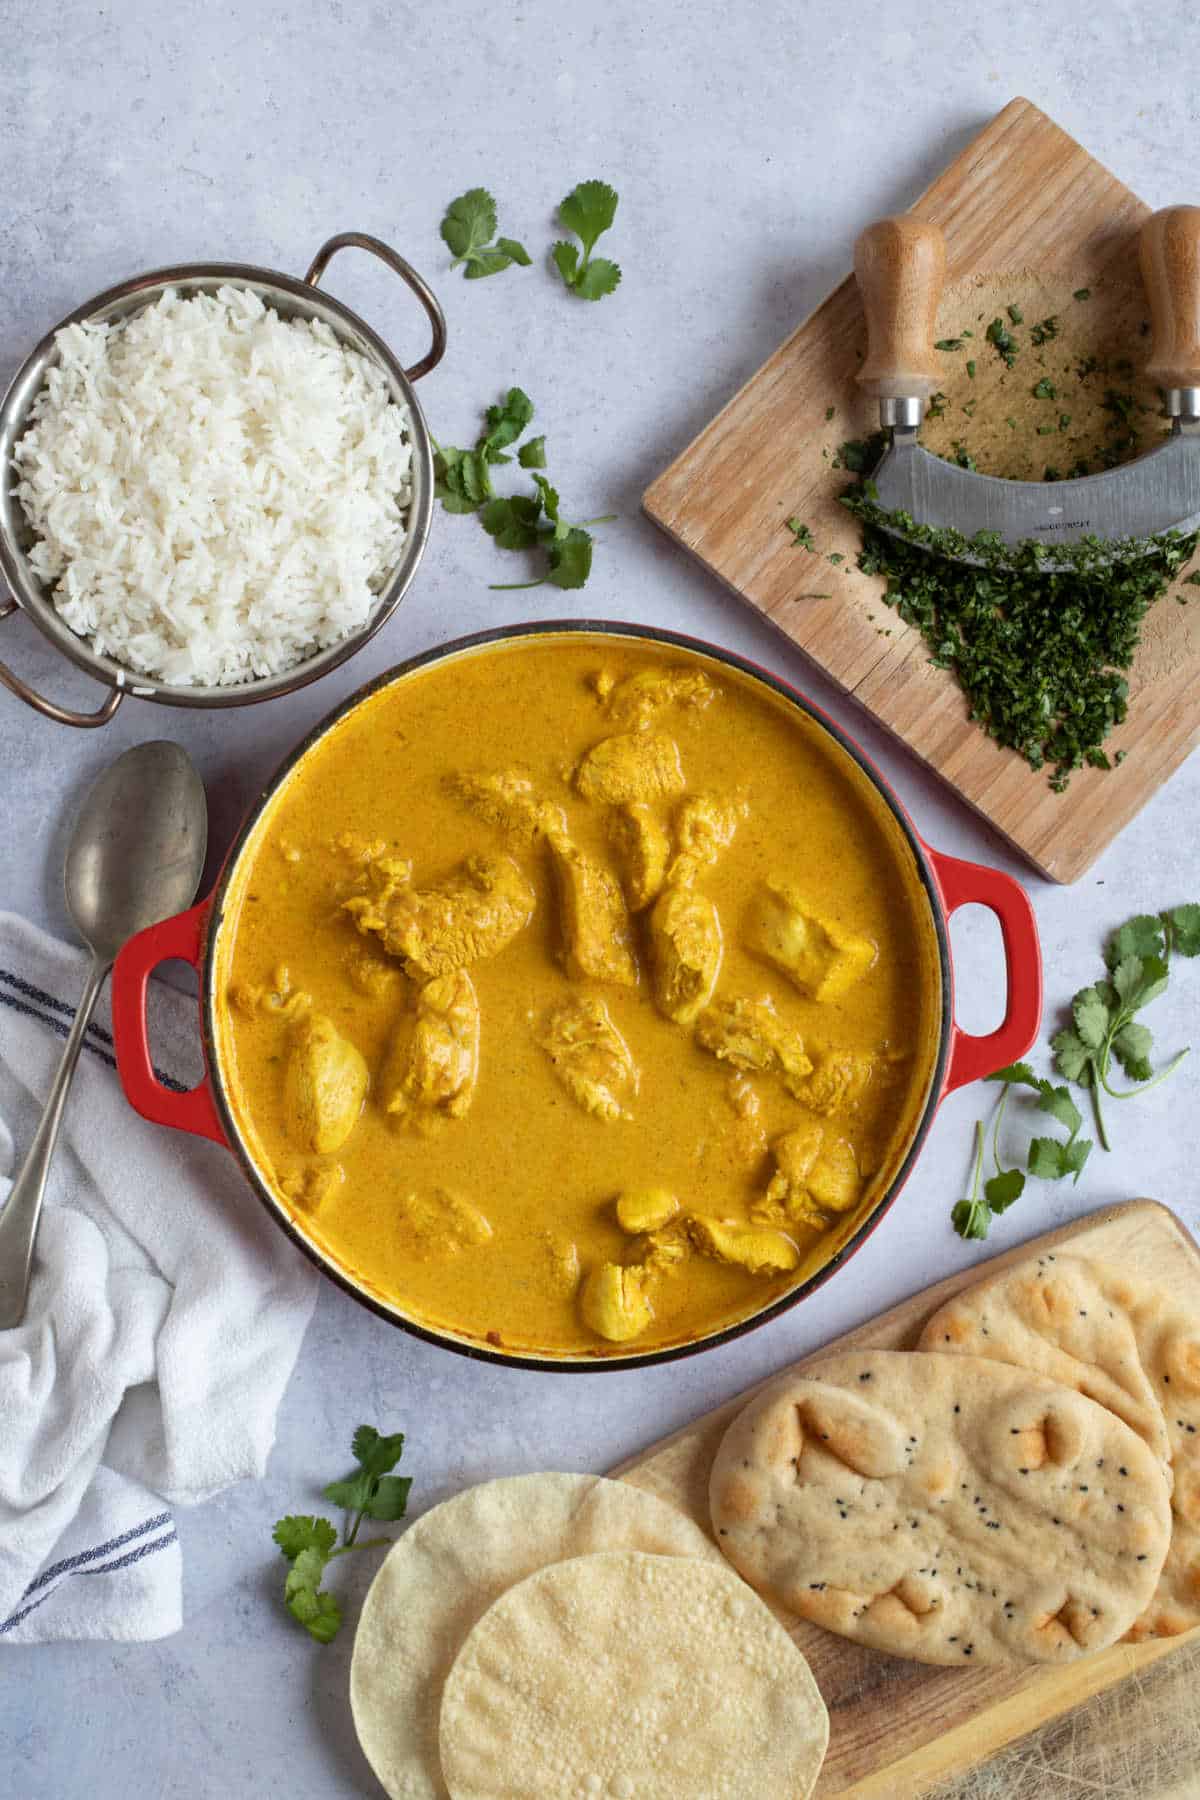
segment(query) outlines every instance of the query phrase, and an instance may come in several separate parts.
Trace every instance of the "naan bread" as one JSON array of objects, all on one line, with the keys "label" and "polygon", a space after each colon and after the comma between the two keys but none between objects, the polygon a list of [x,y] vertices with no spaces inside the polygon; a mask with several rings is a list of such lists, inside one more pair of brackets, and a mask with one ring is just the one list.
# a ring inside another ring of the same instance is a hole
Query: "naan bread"
[{"label": "naan bread", "polygon": [[999,1361],[901,1352],[845,1352],[771,1385],[736,1417],[721,1443],[711,1475],[710,1507],[718,1544],[740,1572],[771,1598],[825,1627],[884,1651],[932,1663],[1064,1663],[1117,1641],[1144,1609],[1159,1577],[1170,1537],[1170,1501],[1161,1466],[1139,1437],[1113,1414],[1066,1388]]},{"label": "naan bread", "polygon": [[693,1559],[611,1552],[558,1563],[512,1588],[489,1609],[468,1637],[444,1686],[440,1732],[442,1767],[453,1800],[749,1800],[807,1800],[828,1747],[828,1717],[808,1664],[770,1611],[730,1570]]},{"label": "naan bread", "polygon": [[1179,1634],[1200,1622],[1200,1328],[1165,1290],[1131,1280],[1113,1267],[1088,1259],[1047,1253],[1021,1263],[960,1293],[930,1318],[920,1339],[922,1349],[986,1356],[1038,1372],[1099,1402],[1126,1422],[1164,1464],[1172,1491],[1172,1539],[1159,1584],[1149,1605],[1127,1634],[1131,1640]]},{"label": "naan bread", "polygon": [[443,1682],[468,1632],[490,1605],[511,1586],[548,1564],[598,1551],[629,1549],[707,1560],[719,1567],[722,1559],[702,1530],[670,1504],[620,1481],[566,1473],[544,1473],[500,1479],[471,1488],[422,1516],[407,1530],[383,1562],[364,1603],[356,1635],[351,1670],[351,1702],[357,1733],[368,1760],[391,1800],[446,1800],[438,1753],[438,1715]]}]

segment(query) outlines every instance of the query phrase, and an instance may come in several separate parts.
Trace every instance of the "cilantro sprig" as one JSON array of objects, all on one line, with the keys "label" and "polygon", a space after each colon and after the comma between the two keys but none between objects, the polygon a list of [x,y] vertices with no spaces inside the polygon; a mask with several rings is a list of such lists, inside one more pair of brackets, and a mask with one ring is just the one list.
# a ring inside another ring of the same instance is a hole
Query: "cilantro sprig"
[{"label": "cilantro sprig", "polygon": [[1059,1180],[1070,1174],[1077,1182],[1093,1146],[1091,1142],[1078,1136],[1083,1120],[1066,1087],[1036,1076],[1029,1064],[1020,1062],[1001,1069],[986,1079],[1004,1086],[993,1116],[991,1136],[995,1173],[980,1189],[985,1145],[985,1123],[981,1119],[976,1126],[976,1150],[970,1193],[952,1208],[951,1222],[960,1236],[970,1239],[986,1239],[992,1217],[1002,1215],[1024,1192],[1027,1174],[1017,1166],[1005,1168],[1000,1157],[1000,1131],[1011,1090],[1018,1087],[1030,1090],[1037,1096],[1036,1109],[1052,1118],[1069,1133],[1066,1140],[1051,1136],[1034,1136],[1027,1152],[1027,1172],[1040,1179]]},{"label": "cilantro sprig", "polygon": [[616,262],[603,258],[594,258],[592,253],[598,238],[614,224],[619,195],[607,184],[597,179],[578,184],[560,203],[558,214],[560,224],[580,239],[583,247],[582,259],[578,246],[564,239],[554,243],[551,253],[554,263],[567,288],[582,298],[595,301],[614,291],[621,281],[621,270]]},{"label": "cilantro sprig", "polygon": [[328,1518],[293,1514],[277,1520],[271,1536],[289,1565],[283,1594],[287,1609],[318,1643],[326,1644],[336,1636],[343,1619],[336,1595],[321,1586],[328,1563],[354,1550],[388,1546],[393,1541],[385,1536],[356,1541],[364,1519],[393,1523],[405,1516],[412,1478],[391,1474],[401,1457],[405,1440],[402,1432],[385,1436],[369,1425],[360,1425],[354,1433],[351,1451],[359,1467],[350,1477],[326,1485],[323,1497],[346,1511],[347,1518],[340,1547],[337,1529]]},{"label": "cilantro sprig", "polygon": [[[1189,958],[1200,955],[1200,906],[1190,902],[1156,914],[1137,915],[1112,934],[1104,951],[1107,978],[1077,992],[1071,1004],[1072,1025],[1057,1032],[1051,1041],[1057,1069],[1066,1080],[1091,1091],[1099,1139],[1105,1150],[1111,1149],[1103,1107],[1103,1095],[1117,1101],[1133,1098],[1166,1081],[1189,1053],[1186,1047],[1156,1072],[1150,1061],[1153,1039],[1151,1031],[1136,1015],[1167,989],[1172,954]],[[1114,1087],[1109,1077],[1115,1059],[1133,1086]]]},{"label": "cilantro sprig", "polygon": [[548,583],[562,589],[578,589],[586,583],[592,567],[593,540],[587,527],[612,522],[613,514],[574,523],[562,517],[558,491],[540,471],[546,467],[545,436],[530,438],[516,448],[516,461],[532,475],[533,493],[504,496],[496,494],[489,470],[513,462],[509,453],[534,418],[533,402],[516,386],[485,412],[486,428],[473,449],[435,445],[435,493],[445,510],[454,513],[474,513],[498,547],[510,551],[545,550],[546,573],[532,581],[489,585],[498,592],[532,588]]},{"label": "cilantro sprig", "polygon": [[492,276],[513,265],[529,266],[532,259],[519,241],[502,236],[497,237],[497,208],[492,196],[485,188],[474,188],[452,200],[441,223],[440,234],[453,256],[452,268],[463,266],[465,278],[471,280]]}]

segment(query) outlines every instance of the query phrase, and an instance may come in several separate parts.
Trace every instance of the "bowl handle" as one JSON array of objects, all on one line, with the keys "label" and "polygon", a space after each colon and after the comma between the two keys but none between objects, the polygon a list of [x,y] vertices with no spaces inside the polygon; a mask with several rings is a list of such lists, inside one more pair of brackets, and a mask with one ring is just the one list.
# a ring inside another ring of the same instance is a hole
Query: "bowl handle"
[{"label": "bowl handle", "polygon": [[1012,877],[994,869],[938,853],[926,846],[948,917],[965,904],[978,903],[995,913],[1001,931],[1007,974],[1007,999],[1004,1020],[994,1032],[974,1036],[953,1025],[949,1068],[945,1085],[946,1093],[992,1073],[1023,1056],[1033,1044],[1040,1025],[1042,1010],[1042,961],[1036,917],[1026,892]]},{"label": "bowl handle", "polygon": [[154,1069],[148,1038],[146,1011],[147,985],[156,966],[169,959],[181,959],[199,970],[208,904],[207,900],[187,911],[142,931],[127,942],[117,957],[112,976],[112,1022],[118,1073],[127,1098],[136,1111],[148,1120],[227,1144],[213,1098],[208,1072],[196,1088],[181,1091],[165,1082]]},{"label": "bowl handle", "polygon": [[[55,722],[80,728],[91,728],[107,725],[124,699],[124,689],[114,688],[99,709],[93,713],[78,713],[40,695],[4,664],[0,662],[0,683],[34,710]],[[18,603],[10,597],[0,605],[0,619],[6,618],[18,609]]]},{"label": "bowl handle", "polygon": [[418,297],[429,319],[432,330],[431,348],[420,361],[403,371],[407,379],[413,383],[432,370],[441,361],[446,349],[446,322],[441,306],[425,281],[409,263],[383,241],[365,233],[345,232],[330,238],[317,252],[304,278],[307,284],[317,287],[330,260],[339,250],[350,247],[361,248],[375,255],[395,271]]}]

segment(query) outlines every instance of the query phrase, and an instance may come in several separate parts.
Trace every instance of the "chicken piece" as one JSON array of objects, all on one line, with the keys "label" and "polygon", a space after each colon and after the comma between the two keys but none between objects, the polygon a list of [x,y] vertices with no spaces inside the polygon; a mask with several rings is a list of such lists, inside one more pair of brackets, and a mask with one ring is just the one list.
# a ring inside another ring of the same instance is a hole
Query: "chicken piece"
[{"label": "chicken piece", "polygon": [[671,847],[668,832],[648,805],[633,802],[612,812],[609,819],[609,835],[617,854],[627,904],[631,912],[641,911],[656,898],[664,883]]},{"label": "chicken piece", "polygon": [[712,701],[717,691],[705,673],[676,667],[676,669],[644,670],[613,683],[611,676],[598,678],[595,685],[610,718],[620,726],[643,727],[659,713],[673,707],[702,710]]},{"label": "chicken piece", "polygon": [[350,985],[359,993],[368,998],[382,999],[391,991],[401,975],[394,964],[375,954],[365,946],[357,946],[344,955],[342,960]]},{"label": "chicken piece", "polygon": [[848,1211],[857,1203],[861,1190],[861,1182],[855,1150],[850,1142],[839,1137],[831,1140],[827,1137],[822,1151],[809,1176],[809,1188],[814,1201],[827,1211],[838,1213]]},{"label": "chicken piece", "polygon": [[806,997],[825,1003],[842,997],[872,966],[878,953],[874,941],[851,933],[843,927],[806,912],[795,888],[774,881],[764,885],[747,913],[745,939],[747,947],[787,975]]},{"label": "chicken piece", "polygon": [[633,950],[630,920],[618,882],[602,864],[577,849],[568,839],[557,836],[551,840],[552,862],[558,899],[564,969],[573,980],[587,979],[634,987],[640,978]]},{"label": "chicken piece", "polygon": [[332,1154],[346,1142],[359,1118],[368,1084],[368,1066],[356,1047],[341,1035],[328,1017],[313,1013],[299,1025],[287,1062],[284,1083],[284,1102],[287,1131],[302,1149],[319,1154]]},{"label": "chicken piece", "polygon": [[692,1249],[687,1233],[687,1221],[678,1217],[644,1237],[638,1258],[638,1266],[644,1270],[648,1279],[653,1280],[676,1273]]},{"label": "chicken piece", "polygon": [[344,830],[332,843],[330,847],[352,865],[363,867],[382,860],[387,856],[387,845],[384,839],[367,840],[357,833]]},{"label": "chicken piece", "polygon": [[713,1259],[743,1267],[751,1273],[772,1275],[791,1271],[799,1266],[800,1254],[792,1240],[781,1231],[764,1226],[691,1214],[687,1221],[688,1234],[696,1248]]},{"label": "chicken piece", "polygon": [[529,845],[543,837],[566,833],[566,820],[561,808],[538,795],[531,780],[516,770],[495,773],[455,774],[447,778],[446,789],[476,816],[523,844]]},{"label": "chicken piece", "polygon": [[574,1242],[557,1237],[548,1230],[540,1236],[541,1258],[541,1272],[546,1286],[552,1294],[569,1297],[575,1294],[579,1284],[580,1266],[578,1250]]},{"label": "chicken piece", "polygon": [[489,1221],[478,1207],[460,1195],[444,1189],[436,1189],[429,1193],[410,1192],[400,1201],[397,1218],[398,1229],[410,1254],[420,1261],[453,1258],[468,1249],[483,1247],[491,1240],[494,1233]]},{"label": "chicken piece", "polygon": [[676,1195],[663,1188],[627,1189],[616,1200],[616,1216],[621,1228],[631,1235],[655,1232],[670,1222],[680,1211],[680,1203]]},{"label": "chicken piece", "polygon": [[717,908],[709,899],[688,888],[669,886],[658,898],[649,917],[649,936],[655,1001],[663,1015],[681,1025],[690,1025],[708,1004],[713,995],[722,960],[723,940]]},{"label": "chicken piece", "polygon": [[667,876],[668,883],[683,886],[692,885],[698,877],[716,864],[722,851],[732,842],[739,820],[745,813],[744,805],[738,802],[720,799],[710,794],[697,794],[684,799],[676,810],[674,821],[677,852]]},{"label": "chicken piece", "polygon": [[285,1196],[293,1201],[301,1210],[312,1213],[320,1211],[344,1182],[344,1171],[341,1164],[302,1164],[278,1174],[278,1184]]},{"label": "chicken piece", "polygon": [[609,1262],[593,1266],[585,1278],[580,1297],[580,1310],[583,1321],[596,1335],[616,1343],[626,1342],[642,1334],[652,1322],[654,1313],[645,1290],[646,1278],[644,1270],[637,1266],[626,1267]]},{"label": "chicken piece", "polygon": [[798,1096],[809,1109],[823,1116],[852,1111],[856,1108],[875,1072],[876,1059],[868,1053],[832,1049],[815,1051],[815,1071]]},{"label": "chicken piece", "polygon": [[420,1129],[465,1115],[471,1104],[478,1074],[480,1018],[477,994],[469,973],[462,968],[428,982],[417,994],[414,1009],[403,1014],[396,1029],[380,1083],[380,1099],[385,1111]]},{"label": "chicken piece", "polygon": [[538,1042],[552,1060],[557,1076],[573,1099],[588,1113],[605,1121],[631,1117],[625,1103],[638,1095],[640,1077],[630,1052],[601,998],[589,995],[566,999],[557,1005],[545,1019]]},{"label": "chicken piece", "polygon": [[452,874],[426,889],[411,884],[411,866],[400,859],[385,858],[370,865],[368,875],[373,891],[350,898],[342,903],[361,933],[378,935],[388,953],[401,959],[407,972],[417,980],[438,976],[497,954],[529,921],[535,909],[535,893],[521,870],[509,856],[469,856]]},{"label": "chicken piece", "polygon": [[810,1119],[778,1139],[772,1147],[777,1167],[768,1185],[762,1202],[756,1203],[751,1215],[760,1221],[789,1222],[823,1231],[829,1223],[827,1213],[848,1211],[858,1200],[861,1182],[854,1149],[846,1140],[830,1137],[825,1127]]},{"label": "chicken piece", "polygon": [[715,1002],[699,1015],[696,1024],[696,1040],[704,1049],[744,1072],[778,1074],[788,1092],[796,1094],[812,1071],[813,1064],[805,1052],[802,1036],[779,1016],[769,995],[755,1001],[742,998]]},{"label": "chicken piece", "polygon": [[617,806],[635,802],[648,802],[675,797],[683,792],[685,782],[678,749],[673,740],[662,733],[646,730],[612,736],[601,741],[588,751],[576,767],[574,778],[576,789],[584,799]]},{"label": "chicken piece", "polygon": [[310,992],[292,989],[290,971],[286,965],[279,965],[273,973],[271,986],[240,981],[231,986],[230,998],[238,1010],[251,1017],[264,1013],[273,1013],[283,1020],[293,1022],[303,1016],[311,1009],[312,999]]},{"label": "chicken piece", "polygon": [[761,1098],[746,1073],[734,1069],[726,1080],[725,1095],[734,1118],[722,1126],[720,1134],[735,1162],[751,1168],[759,1163],[768,1145]]}]

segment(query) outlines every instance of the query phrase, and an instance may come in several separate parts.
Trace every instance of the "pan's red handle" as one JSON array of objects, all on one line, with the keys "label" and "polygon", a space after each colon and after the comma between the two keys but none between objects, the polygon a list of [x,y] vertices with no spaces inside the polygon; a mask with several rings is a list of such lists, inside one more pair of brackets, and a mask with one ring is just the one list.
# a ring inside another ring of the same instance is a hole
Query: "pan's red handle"
[{"label": "pan's red handle", "polygon": [[155,968],[166,960],[180,959],[199,969],[208,901],[136,934],[119,953],[112,976],[112,1021],[118,1072],[127,1099],[142,1117],[224,1144],[228,1143],[215,1106],[207,1071],[199,1085],[182,1093],[163,1084],[154,1070],[148,1038],[146,1008],[148,982]]},{"label": "pan's red handle", "polygon": [[1040,944],[1035,914],[1026,892],[1013,878],[997,870],[942,854],[927,848],[948,916],[968,903],[979,903],[995,913],[1001,932],[1007,971],[1007,1002],[1004,1020],[994,1032],[977,1037],[954,1026],[945,1093],[992,1073],[1025,1055],[1039,1031],[1042,1011],[1042,966]]}]

